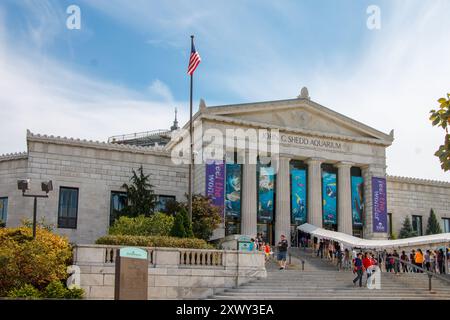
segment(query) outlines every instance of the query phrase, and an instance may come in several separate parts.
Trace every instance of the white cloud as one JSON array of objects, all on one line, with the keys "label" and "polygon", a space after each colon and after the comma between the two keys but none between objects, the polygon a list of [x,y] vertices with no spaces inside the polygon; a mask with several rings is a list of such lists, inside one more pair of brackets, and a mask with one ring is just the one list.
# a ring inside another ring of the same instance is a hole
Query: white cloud
[{"label": "white cloud", "polygon": [[[168,86],[157,79],[150,87],[150,92],[136,92],[127,88],[71,70],[57,61],[50,59],[38,51],[24,54],[22,49],[15,48],[4,22],[4,12],[0,11],[0,117],[1,121],[0,154],[26,150],[25,130],[29,128],[32,132],[105,141],[111,135],[169,128],[173,119],[173,104],[176,104]],[[182,112],[179,118],[188,118]]]},{"label": "white cloud", "polygon": [[172,93],[170,89],[165,83],[158,79],[157,79],[153,81],[149,87],[149,91],[152,96],[156,99],[162,99],[162,101],[171,104],[175,103],[174,102],[174,98]]}]

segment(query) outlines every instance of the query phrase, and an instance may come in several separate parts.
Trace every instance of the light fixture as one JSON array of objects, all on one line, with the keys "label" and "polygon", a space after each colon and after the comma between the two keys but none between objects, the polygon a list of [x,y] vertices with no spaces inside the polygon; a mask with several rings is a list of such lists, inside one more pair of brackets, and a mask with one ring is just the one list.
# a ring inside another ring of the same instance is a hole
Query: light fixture
[{"label": "light fixture", "polygon": [[52,181],[50,180],[51,181],[43,182],[41,183],[41,187],[42,191],[46,192],[47,194],[51,191],[53,190]]},{"label": "light fixture", "polygon": [[30,179],[22,179],[17,181],[18,189],[22,191],[24,194],[25,192],[25,191],[29,189]]}]

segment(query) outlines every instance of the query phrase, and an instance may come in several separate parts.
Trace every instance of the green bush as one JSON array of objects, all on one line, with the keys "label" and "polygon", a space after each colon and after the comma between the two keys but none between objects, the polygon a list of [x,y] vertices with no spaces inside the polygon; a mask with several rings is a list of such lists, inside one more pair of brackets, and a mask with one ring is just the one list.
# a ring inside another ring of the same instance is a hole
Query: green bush
[{"label": "green bush", "polygon": [[67,238],[52,233],[45,229],[38,227],[36,231],[36,239],[32,239],[32,229],[24,227],[17,228],[0,228],[0,296],[4,296],[13,289],[23,287],[27,284],[31,285],[37,289],[42,290],[51,282],[55,280],[65,280],[67,277],[67,266],[72,258],[72,250]]},{"label": "green bush", "polygon": [[45,288],[42,294],[42,296],[46,298],[61,299],[82,299],[84,294],[84,290],[80,288],[77,288],[69,289],[60,281],[53,281]]},{"label": "green bush", "polygon": [[193,238],[194,236],[192,229],[192,224],[189,219],[187,211],[183,208],[181,208],[181,209],[175,216],[175,220],[172,229],[170,233],[171,236],[181,238]]},{"label": "green bush", "polygon": [[11,298],[21,298],[34,299],[38,299],[42,297],[40,291],[33,286],[29,284],[26,284],[22,286],[23,287],[13,289],[8,292],[7,296]]},{"label": "green bush", "polygon": [[140,236],[118,235],[109,235],[97,239],[96,244],[113,245],[137,246],[142,247],[158,247],[181,248],[204,249],[210,249],[214,247],[210,245],[205,241],[201,239],[191,238],[182,238],[162,236]]},{"label": "green bush", "polygon": [[135,217],[127,217],[123,216],[114,222],[113,226],[110,227],[109,232],[110,235],[126,235],[149,236],[168,236],[171,230],[174,223],[174,217],[167,215],[163,213],[156,213],[149,217],[142,215]]},{"label": "green bush", "polygon": [[5,228],[6,227],[6,223],[1,219],[0,220],[0,228]]},{"label": "green bush", "polygon": [[19,298],[38,299],[42,298],[55,299],[82,299],[84,294],[84,290],[79,288],[68,289],[61,281],[57,280],[49,283],[45,289],[41,291],[29,284],[26,284],[19,288],[14,288],[8,293],[8,297],[13,298]]}]

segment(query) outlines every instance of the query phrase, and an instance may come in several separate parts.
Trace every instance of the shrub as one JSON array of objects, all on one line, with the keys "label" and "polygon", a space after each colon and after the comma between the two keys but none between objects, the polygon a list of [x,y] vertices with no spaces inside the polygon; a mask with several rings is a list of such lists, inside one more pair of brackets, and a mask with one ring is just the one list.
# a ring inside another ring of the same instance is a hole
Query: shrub
[{"label": "shrub", "polygon": [[66,268],[72,257],[72,251],[67,238],[56,235],[42,228],[38,227],[36,231],[36,239],[32,239],[32,229],[24,227],[17,228],[4,228],[0,229],[0,296],[4,296],[14,288],[22,288],[26,284],[30,284],[40,291],[44,288],[51,282],[55,280],[65,280],[67,276]]},{"label": "shrub", "polygon": [[14,288],[8,293],[8,297],[13,298],[22,298],[37,299],[41,298],[58,299],[79,299],[83,298],[84,290],[79,288],[69,289],[59,280],[51,281],[44,290],[40,291],[36,288],[30,284],[26,284],[19,288]]},{"label": "shrub", "polygon": [[193,222],[193,232],[195,237],[206,240],[209,240],[212,235],[214,230],[218,227],[221,222],[220,208],[214,205],[209,197],[198,194],[193,196],[192,206],[193,216],[192,220]]},{"label": "shrub", "polygon": [[193,238],[194,236],[192,229],[192,224],[189,219],[187,211],[183,208],[181,208],[181,209],[175,216],[175,220],[172,229],[170,233],[171,236],[181,238]]},{"label": "shrub", "polygon": [[174,217],[167,215],[163,213],[156,213],[149,217],[142,215],[132,218],[123,216],[114,222],[113,226],[110,227],[109,232],[110,235],[131,235],[150,236],[154,235],[167,236],[169,235],[174,223]]},{"label": "shrub", "polygon": [[139,236],[117,235],[109,235],[97,239],[96,244],[113,245],[137,246],[142,247],[158,247],[181,248],[204,249],[210,249],[214,247],[210,245],[205,241],[201,239],[191,238],[182,238],[162,236]]},{"label": "shrub", "polygon": [[0,228],[5,228],[6,227],[6,223],[1,219],[0,220]]},{"label": "shrub", "polygon": [[52,281],[43,291],[42,296],[46,298],[61,299],[82,299],[84,294],[84,290],[80,288],[77,288],[69,289],[60,281]]},{"label": "shrub", "polygon": [[29,284],[26,284],[22,286],[23,287],[13,289],[8,292],[7,296],[11,298],[20,298],[37,299],[41,298],[41,294],[40,291],[33,286]]}]

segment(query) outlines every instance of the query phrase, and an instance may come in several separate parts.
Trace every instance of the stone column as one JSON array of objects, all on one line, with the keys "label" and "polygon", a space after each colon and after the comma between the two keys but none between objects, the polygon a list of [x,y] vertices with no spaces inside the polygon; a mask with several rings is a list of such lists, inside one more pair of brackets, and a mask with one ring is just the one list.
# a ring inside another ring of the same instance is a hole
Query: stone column
[{"label": "stone column", "polygon": [[245,162],[243,163],[242,184],[242,206],[241,229],[241,234],[254,237],[257,232],[257,192],[256,165],[256,154],[251,152],[246,152],[245,157]]},{"label": "stone column", "polygon": [[347,162],[342,162],[337,164],[338,172],[338,212],[338,231],[351,235],[352,235],[353,231],[352,213],[351,198],[351,175],[350,171],[352,164]]},{"label": "stone column", "polygon": [[321,169],[321,165],[323,160],[319,158],[311,158],[306,161],[308,165],[308,200],[307,204],[308,212],[308,223],[314,225],[318,227],[322,227],[322,196],[321,192],[322,184]]},{"label": "stone column", "polygon": [[290,243],[290,226],[291,222],[290,207],[290,167],[289,165],[290,159],[285,157],[280,157],[278,163],[278,170],[276,178],[276,205],[275,228],[275,244],[279,241],[281,235],[284,234]]}]

